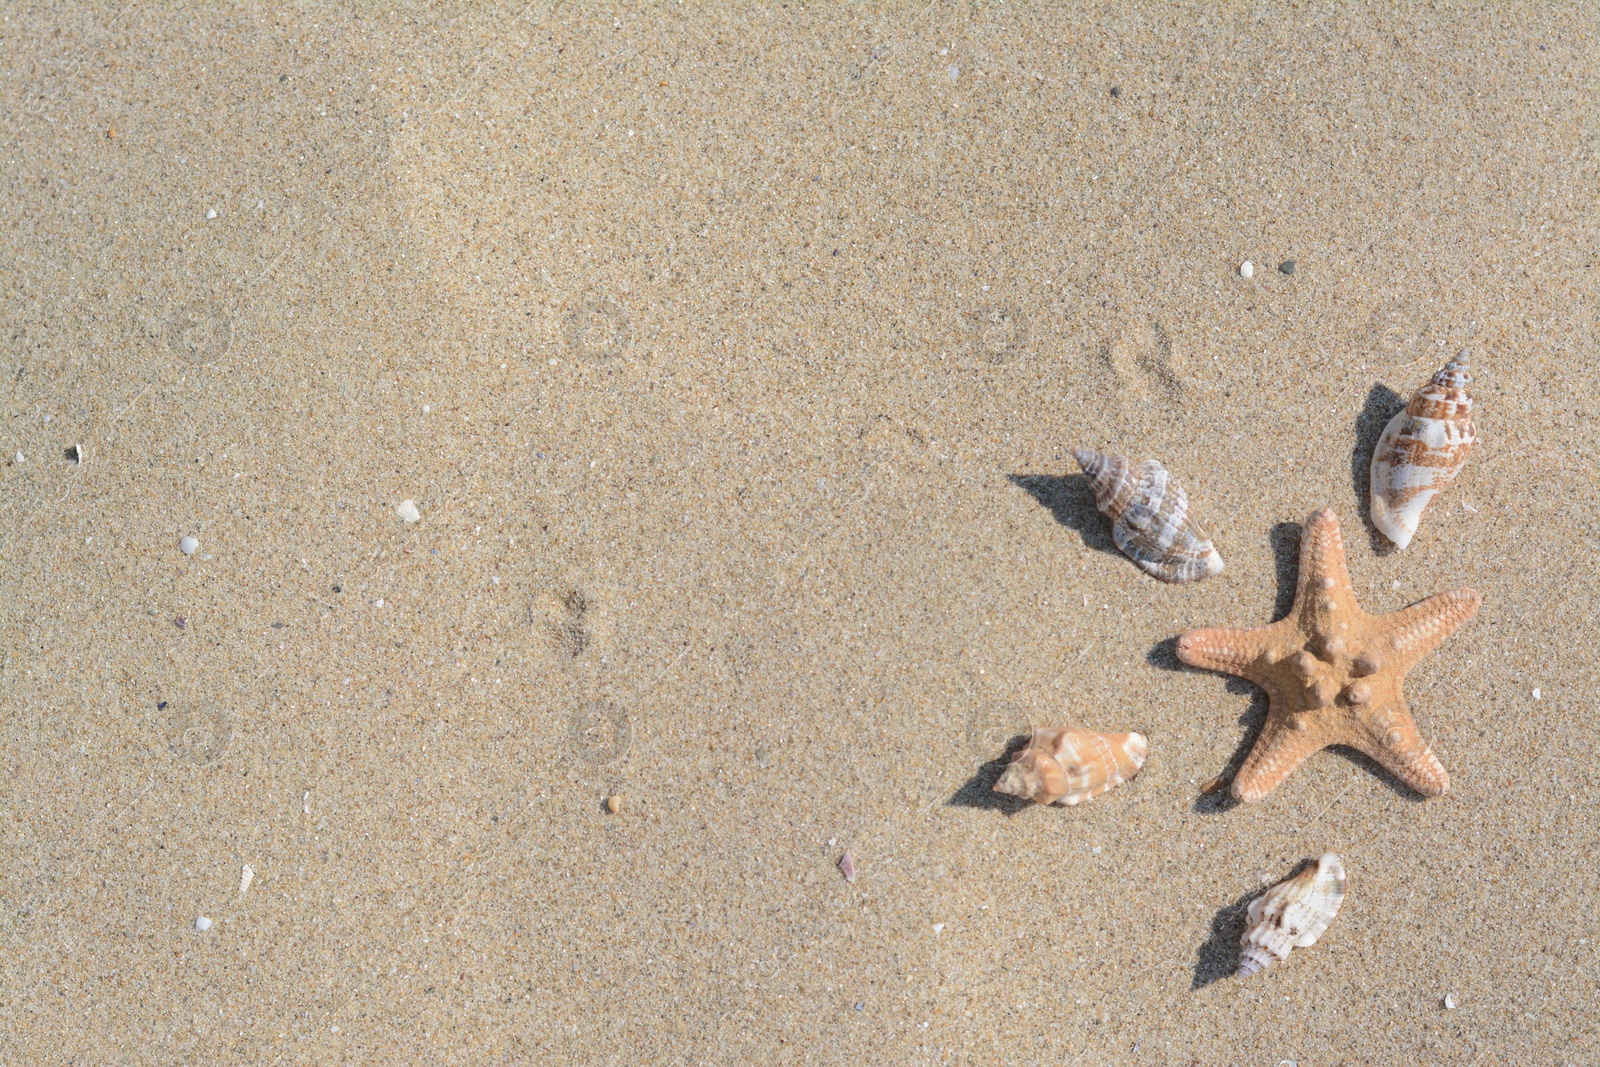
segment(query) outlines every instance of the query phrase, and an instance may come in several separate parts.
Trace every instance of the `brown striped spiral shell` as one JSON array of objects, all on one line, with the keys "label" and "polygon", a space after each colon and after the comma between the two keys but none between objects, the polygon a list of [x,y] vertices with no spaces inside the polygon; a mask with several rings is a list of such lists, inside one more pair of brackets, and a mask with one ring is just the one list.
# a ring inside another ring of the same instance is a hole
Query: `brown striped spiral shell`
[{"label": "brown striped spiral shell", "polygon": [[1465,351],[1440,369],[1387,424],[1375,449],[1370,468],[1371,514],[1373,524],[1402,550],[1415,535],[1423,511],[1434,496],[1458,476],[1477,437],[1472,418],[1471,375]]},{"label": "brown striped spiral shell", "polygon": [[1127,457],[1078,448],[1073,452],[1084,473],[1092,480],[1098,508],[1111,519],[1113,539],[1118,548],[1146,572],[1166,582],[1196,581],[1221,572],[1224,563],[1211,541],[1191,515],[1186,492],[1158,461],[1148,460],[1135,468]]}]

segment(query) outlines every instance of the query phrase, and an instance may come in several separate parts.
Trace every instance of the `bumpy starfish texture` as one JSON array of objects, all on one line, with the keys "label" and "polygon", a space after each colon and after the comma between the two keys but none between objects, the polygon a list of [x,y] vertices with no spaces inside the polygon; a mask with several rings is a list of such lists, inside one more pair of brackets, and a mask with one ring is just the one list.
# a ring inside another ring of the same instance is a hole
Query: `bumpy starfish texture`
[{"label": "bumpy starfish texture", "polygon": [[1232,796],[1247,803],[1263,799],[1307,757],[1328,745],[1343,744],[1365,752],[1411,788],[1427,796],[1440,796],[1448,790],[1448,775],[1417,729],[1400,689],[1406,673],[1478,610],[1482,597],[1471,588],[1442,593],[1388,615],[1370,616],[1357,605],[1348,576],[1337,516],[1324,508],[1311,514],[1304,525],[1295,605],[1285,619],[1256,629],[1205,629],[1186,632],[1178,641],[1177,654],[1185,663],[1242,677],[1266,690],[1271,705],[1261,734],[1233,783]]}]

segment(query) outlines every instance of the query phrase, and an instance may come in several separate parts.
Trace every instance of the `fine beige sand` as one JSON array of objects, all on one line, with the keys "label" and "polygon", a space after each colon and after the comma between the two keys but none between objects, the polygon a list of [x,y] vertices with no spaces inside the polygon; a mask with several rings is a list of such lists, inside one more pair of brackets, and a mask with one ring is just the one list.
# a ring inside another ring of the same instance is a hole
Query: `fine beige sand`
[{"label": "fine beige sand", "polygon": [[[0,1061],[9,1064],[1580,1064],[1600,1061],[1596,445],[1600,262],[1600,20],[1593,5],[1242,8],[718,5],[173,10],[142,5],[7,7],[0,25],[0,247],[4,412],[0,475]],[[1321,752],[1258,805],[1200,796],[1244,759],[1266,710],[1258,690],[1176,662],[1173,638],[1193,626],[1262,625],[1288,608],[1301,521],[1322,505],[1341,514],[1356,594],[1373,613],[1470,585],[1484,608],[1408,678],[1414,714],[1452,777],[1449,795],[1425,801],[1359,755]],[[1365,461],[1388,414],[1459,349],[1474,359],[1480,446],[1406,552],[1386,551],[1366,521]],[[1117,553],[1069,452],[1081,444],[1160,458],[1188,487],[1228,566],[1203,584],[1162,586]],[[1016,806],[988,792],[1009,742],[1033,723],[1143,730],[1152,753],[1140,777],[1076,809]],[[1349,868],[1346,906],[1320,943],[1249,981],[1232,977],[1245,901],[1327,849]]]}]

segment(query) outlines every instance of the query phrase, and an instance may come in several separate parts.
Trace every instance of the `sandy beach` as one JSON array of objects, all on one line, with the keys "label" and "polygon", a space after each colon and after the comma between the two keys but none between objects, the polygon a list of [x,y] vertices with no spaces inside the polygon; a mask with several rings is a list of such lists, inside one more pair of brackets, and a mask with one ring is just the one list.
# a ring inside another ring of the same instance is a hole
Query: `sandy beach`
[{"label": "sandy beach", "polygon": [[[1600,20],[1594,5],[1340,7],[696,4],[467,8],[14,6],[0,20],[0,384],[0,1064],[161,1064],[1578,1064],[1600,1062],[1600,771],[1596,366],[1600,321]],[[1201,792],[1241,767],[1268,711],[1261,689],[1178,662],[1174,639],[1195,627],[1260,627],[1290,610],[1302,522],[1323,506],[1340,515],[1354,595],[1373,614],[1470,586],[1483,607],[1405,680],[1411,712],[1451,778],[1447,795],[1426,799],[1350,749],[1320,751],[1258,804]],[[1471,355],[1479,444],[1402,552],[1370,525],[1366,467],[1385,421],[1458,351]],[[1072,448],[1157,458],[1185,485],[1227,568],[1187,586],[1158,583],[1117,551]],[[989,788],[1031,725],[1142,731],[1150,757],[1137,778],[1072,809],[1014,802]],[[1247,902],[1327,850],[1349,870],[1345,905],[1321,941],[1252,978],[1234,977]]]}]

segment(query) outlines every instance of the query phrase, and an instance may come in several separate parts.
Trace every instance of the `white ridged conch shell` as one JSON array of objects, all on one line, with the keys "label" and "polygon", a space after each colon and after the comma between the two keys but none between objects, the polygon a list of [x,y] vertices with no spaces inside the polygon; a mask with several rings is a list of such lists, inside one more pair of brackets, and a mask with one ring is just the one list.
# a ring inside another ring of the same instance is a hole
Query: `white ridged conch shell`
[{"label": "white ridged conch shell", "polygon": [[1254,974],[1287,957],[1294,948],[1308,947],[1316,943],[1338,913],[1344,896],[1346,877],[1342,862],[1335,853],[1322,854],[1315,866],[1273,887],[1250,904],[1245,931],[1241,939],[1241,951],[1237,974],[1242,977]]},{"label": "white ridged conch shell", "polygon": [[1107,733],[1075,728],[1036,728],[1028,745],[1015,756],[994,787],[994,791],[1049,804],[1057,802],[1072,806],[1103,793],[1138,774],[1148,754],[1148,742],[1141,733]]},{"label": "white ridged conch shell", "polygon": [[1202,579],[1221,572],[1224,564],[1215,547],[1190,514],[1186,492],[1156,460],[1148,460],[1135,468],[1127,457],[1077,449],[1073,452],[1081,468],[1092,481],[1098,508],[1111,519],[1113,538],[1119,549],[1150,575],[1167,582],[1184,582]]},{"label": "white ridged conch shell", "polygon": [[1387,424],[1376,446],[1370,467],[1371,515],[1374,525],[1402,550],[1413,537],[1423,511],[1433,497],[1458,475],[1477,436],[1471,417],[1470,372],[1465,351],[1442,367]]}]

